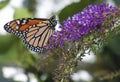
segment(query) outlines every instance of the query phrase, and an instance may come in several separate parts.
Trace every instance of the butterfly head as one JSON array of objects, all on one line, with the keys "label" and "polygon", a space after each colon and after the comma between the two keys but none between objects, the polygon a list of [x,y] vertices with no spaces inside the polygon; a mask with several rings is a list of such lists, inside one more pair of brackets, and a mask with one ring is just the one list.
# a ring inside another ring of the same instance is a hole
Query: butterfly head
[{"label": "butterfly head", "polygon": [[57,24],[56,16],[52,16],[50,19],[51,25],[53,26],[51,26],[54,30],[55,28],[55,27]]}]

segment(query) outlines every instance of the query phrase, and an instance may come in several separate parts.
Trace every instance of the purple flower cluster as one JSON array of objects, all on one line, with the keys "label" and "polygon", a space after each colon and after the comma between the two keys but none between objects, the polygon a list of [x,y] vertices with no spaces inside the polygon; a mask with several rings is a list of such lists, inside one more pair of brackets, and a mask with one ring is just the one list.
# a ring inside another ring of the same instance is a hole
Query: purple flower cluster
[{"label": "purple flower cluster", "polygon": [[99,5],[90,5],[87,7],[83,9],[83,11],[76,14],[71,17],[67,17],[69,18],[61,23],[63,24],[58,27],[62,29],[63,30],[54,32],[54,35],[50,38],[49,43],[50,47],[56,47],[60,45],[60,46],[64,46],[64,43],[67,42],[68,42],[80,39],[80,37],[89,33],[89,32],[94,30],[98,28],[96,27],[99,26],[99,28],[102,24],[107,15],[111,14],[111,13],[116,11],[117,9],[118,8],[114,7],[104,4],[106,3],[102,3]]}]

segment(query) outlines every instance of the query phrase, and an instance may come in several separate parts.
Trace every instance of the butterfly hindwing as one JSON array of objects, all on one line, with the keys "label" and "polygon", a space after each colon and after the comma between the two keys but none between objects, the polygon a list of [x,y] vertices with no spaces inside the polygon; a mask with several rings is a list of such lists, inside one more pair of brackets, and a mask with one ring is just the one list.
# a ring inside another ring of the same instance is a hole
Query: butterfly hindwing
[{"label": "butterfly hindwing", "polygon": [[47,45],[48,40],[52,34],[55,26],[57,24],[56,21],[55,17],[54,16],[49,19],[45,19],[33,18],[35,19],[29,18],[17,19],[7,23],[7,24],[4,25],[4,29],[8,32],[18,36],[18,37],[22,38],[23,41],[26,47],[33,51],[38,52],[42,52],[44,47]]},{"label": "butterfly hindwing", "polygon": [[44,25],[44,24],[40,26],[36,26],[34,25],[28,29],[28,33],[24,36],[27,38],[23,39],[23,40],[26,46],[31,50],[37,52],[39,52],[43,50],[43,47],[45,47],[47,43],[46,40],[47,42],[49,38],[48,37],[52,35],[53,30],[52,29],[47,27],[47,25]]}]

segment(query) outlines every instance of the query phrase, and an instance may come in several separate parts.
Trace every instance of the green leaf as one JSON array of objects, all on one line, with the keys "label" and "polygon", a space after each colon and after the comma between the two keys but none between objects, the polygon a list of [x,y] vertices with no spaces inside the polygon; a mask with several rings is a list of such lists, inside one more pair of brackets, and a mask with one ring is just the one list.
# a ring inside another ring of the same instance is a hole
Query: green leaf
[{"label": "green leaf", "polygon": [[77,13],[81,11],[82,9],[86,7],[90,4],[94,4],[99,3],[102,1],[100,0],[81,0],[80,2],[71,4],[72,5],[69,5],[62,10],[59,15],[60,21],[60,22],[66,19],[70,16],[72,16]]},{"label": "green leaf", "polygon": [[108,44],[109,42],[109,47],[112,51],[118,55],[120,55],[120,45],[119,47],[120,43],[120,36],[119,38],[120,34],[116,35],[113,34],[115,33],[111,33],[110,37],[107,39]]},{"label": "green leaf", "polygon": [[9,46],[8,44],[8,47],[10,47],[7,51],[6,53],[2,54],[0,54],[0,62],[5,64],[8,65],[12,64],[16,64],[16,63],[18,60],[18,55],[16,45],[13,45]]},{"label": "green leaf", "polygon": [[12,44],[13,45],[15,40],[13,39],[11,35],[0,35],[0,53],[1,53],[7,52],[8,48],[9,50]]},{"label": "green leaf", "polygon": [[21,8],[15,8],[14,19],[25,18],[29,18],[33,17],[31,13],[27,10],[28,9],[23,7]]},{"label": "green leaf", "polygon": [[9,64],[14,64],[17,63],[15,62],[19,60],[17,58],[18,54],[18,49],[16,44],[19,44],[20,38],[19,40],[16,36],[10,35],[0,35],[0,62],[1,62],[8,65]]},{"label": "green leaf", "polygon": [[9,0],[0,0],[0,9],[4,8],[9,2]]}]

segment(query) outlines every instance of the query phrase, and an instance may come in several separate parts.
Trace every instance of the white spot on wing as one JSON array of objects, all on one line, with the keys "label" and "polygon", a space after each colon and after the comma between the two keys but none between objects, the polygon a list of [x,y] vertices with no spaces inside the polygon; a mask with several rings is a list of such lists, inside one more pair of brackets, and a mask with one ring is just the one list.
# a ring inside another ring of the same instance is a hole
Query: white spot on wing
[{"label": "white spot on wing", "polygon": [[20,24],[20,21],[19,20],[15,21],[18,23],[16,24]]}]

